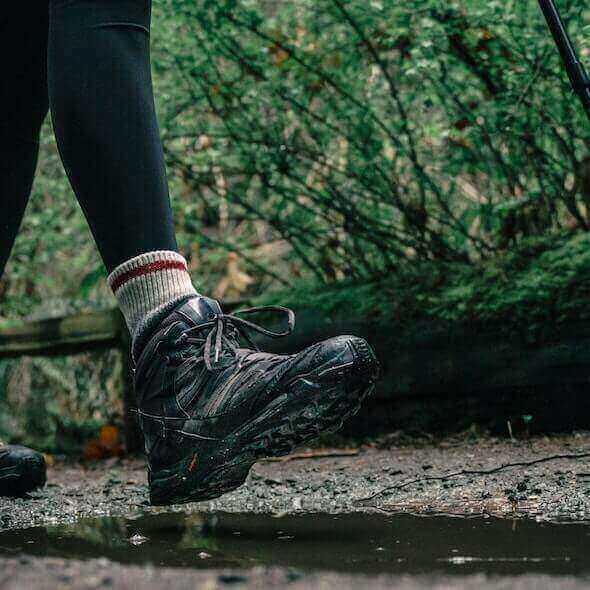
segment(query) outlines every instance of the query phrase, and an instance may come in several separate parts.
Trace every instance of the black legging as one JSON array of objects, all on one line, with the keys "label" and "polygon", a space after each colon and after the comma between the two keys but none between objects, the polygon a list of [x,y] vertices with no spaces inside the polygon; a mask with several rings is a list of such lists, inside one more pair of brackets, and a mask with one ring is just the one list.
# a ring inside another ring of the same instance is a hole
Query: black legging
[{"label": "black legging", "polygon": [[3,271],[19,227],[30,192],[37,159],[39,131],[49,106],[61,157],[69,179],[88,221],[102,257],[109,272],[120,263],[143,252],[161,249],[176,250],[163,155],[154,108],[150,73],[149,36],[151,0],[21,0],[0,8],[0,227],[0,276]]}]

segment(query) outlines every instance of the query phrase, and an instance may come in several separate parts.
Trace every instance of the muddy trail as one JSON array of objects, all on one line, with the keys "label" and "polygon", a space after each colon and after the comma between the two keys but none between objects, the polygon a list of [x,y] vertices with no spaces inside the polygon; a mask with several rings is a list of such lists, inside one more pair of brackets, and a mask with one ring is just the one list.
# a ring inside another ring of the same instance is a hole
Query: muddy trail
[{"label": "muddy trail", "polygon": [[27,499],[0,499],[0,588],[109,587],[220,587],[356,588],[361,587],[498,587],[586,587],[590,582],[590,434],[518,441],[485,439],[472,442],[455,439],[426,444],[398,445],[394,436],[381,444],[353,449],[326,449],[303,451],[284,460],[256,464],[245,487],[217,500],[162,508],[149,507],[143,460],[114,459],[91,464],[57,462],[49,469],[47,486]]}]

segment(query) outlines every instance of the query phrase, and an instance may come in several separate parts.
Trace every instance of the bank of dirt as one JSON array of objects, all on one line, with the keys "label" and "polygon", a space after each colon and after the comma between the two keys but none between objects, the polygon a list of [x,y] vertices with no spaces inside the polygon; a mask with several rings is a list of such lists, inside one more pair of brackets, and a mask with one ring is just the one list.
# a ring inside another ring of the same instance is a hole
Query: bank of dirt
[{"label": "bank of dirt", "polygon": [[[385,449],[367,445],[358,449],[329,449],[301,452],[284,460],[259,463],[253,469],[245,486],[217,500],[162,508],[150,507],[143,459],[114,459],[89,464],[58,461],[48,469],[48,485],[27,499],[0,499],[0,528],[4,529],[70,522],[79,518],[106,515],[127,515],[174,510],[279,513],[315,512],[332,513],[366,511],[408,512],[424,514],[447,513],[466,516],[480,514],[511,518],[531,518],[543,520],[590,521],[590,433],[516,441],[488,438],[475,441],[448,439],[432,444],[396,445],[393,436]],[[463,474],[462,469],[481,473]],[[500,468],[510,464],[519,464],[512,467]]]}]

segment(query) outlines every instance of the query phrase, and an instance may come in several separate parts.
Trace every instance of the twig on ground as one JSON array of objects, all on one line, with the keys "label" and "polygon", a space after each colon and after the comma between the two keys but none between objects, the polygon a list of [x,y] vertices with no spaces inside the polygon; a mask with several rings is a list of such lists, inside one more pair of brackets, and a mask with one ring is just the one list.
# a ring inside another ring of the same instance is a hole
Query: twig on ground
[{"label": "twig on ground", "polygon": [[309,451],[291,454],[283,457],[271,457],[263,459],[261,462],[285,462],[293,460],[312,459],[355,456],[359,454],[359,449],[339,449],[337,450],[325,450]]},{"label": "twig on ground", "polygon": [[527,461],[508,463],[486,470],[462,470],[439,476],[426,476],[389,486],[367,497],[355,501],[356,505],[366,505],[366,503],[388,493],[396,491],[414,484],[429,481],[442,481],[457,477],[473,475],[490,475],[509,468],[518,467],[527,467],[546,462],[557,460],[574,460],[586,458],[590,458],[590,452],[588,453],[558,454]]}]

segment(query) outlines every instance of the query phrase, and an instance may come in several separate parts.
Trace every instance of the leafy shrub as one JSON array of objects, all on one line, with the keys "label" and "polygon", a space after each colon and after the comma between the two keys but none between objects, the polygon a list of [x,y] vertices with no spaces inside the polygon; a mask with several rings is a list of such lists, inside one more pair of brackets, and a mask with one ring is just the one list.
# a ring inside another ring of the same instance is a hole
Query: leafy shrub
[{"label": "leafy shrub", "polygon": [[[185,185],[184,221],[207,246],[212,226],[218,230],[214,238],[247,255],[262,244],[287,242],[296,268],[314,274],[321,282],[346,277],[365,278],[393,270],[408,260],[475,261],[495,255],[525,237],[547,234],[564,227],[588,229],[588,125],[571,91],[536,0],[499,2],[422,0],[399,3],[392,0],[305,0],[275,4],[243,0],[219,2],[168,0],[161,7],[167,15],[156,55],[161,87],[169,94],[163,113],[168,160],[175,176]],[[584,8],[573,1],[562,3],[576,39],[580,39]]]}]

